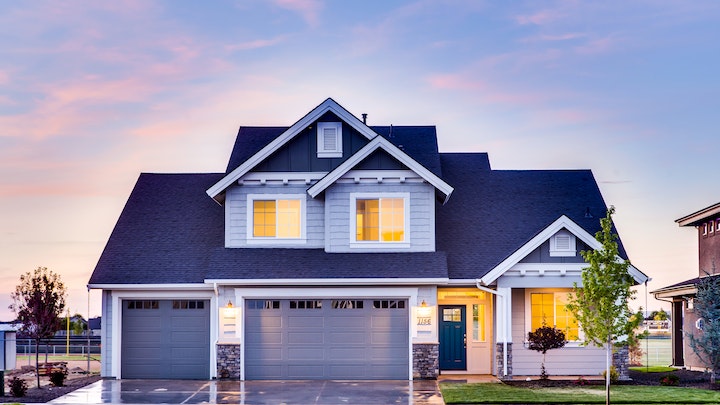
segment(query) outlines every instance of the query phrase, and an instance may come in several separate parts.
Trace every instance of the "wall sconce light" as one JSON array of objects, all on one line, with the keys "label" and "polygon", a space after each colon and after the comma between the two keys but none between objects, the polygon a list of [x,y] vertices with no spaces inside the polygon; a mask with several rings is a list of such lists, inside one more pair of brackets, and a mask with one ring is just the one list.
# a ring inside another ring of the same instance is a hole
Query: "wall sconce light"
[{"label": "wall sconce light", "polygon": [[423,307],[423,308],[427,307],[427,304],[425,300],[423,299],[421,303],[421,307]]},{"label": "wall sconce light", "polygon": [[231,309],[232,307],[233,309],[233,304],[231,300],[228,300],[226,307],[227,308]]},{"label": "wall sconce light", "polygon": [[425,300],[422,300],[422,301],[419,308],[418,309],[418,316],[423,317],[430,317],[431,313],[432,312],[431,307],[429,307]]}]

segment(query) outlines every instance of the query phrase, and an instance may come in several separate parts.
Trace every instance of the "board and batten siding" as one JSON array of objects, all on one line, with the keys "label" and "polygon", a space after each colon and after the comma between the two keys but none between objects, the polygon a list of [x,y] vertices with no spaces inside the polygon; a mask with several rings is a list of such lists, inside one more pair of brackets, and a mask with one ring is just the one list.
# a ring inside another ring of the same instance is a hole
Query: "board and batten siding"
[{"label": "board and batten siding", "polygon": [[[591,345],[585,346],[565,347],[548,351],[546,355],[545,364],[546,371],[550,375],[588,376],[593,375],[598,375],[605,370],[605,349]],[[527,338],[525,304],[525,289],[512,289],[512,334],[513,338],[512,361],[513,375],[519,376],[528,375],[539,375],[542,358],[542,353],[527,348]]]},{"label": "board and batten siding", "polygon": [[112,338],[113,311],[112,304],[112,292],[104,289],[102,292],[101,305],[101,318],[102,322],[101,333],[101,377],[116,377],[111,375],[112,365],[112,355],[111,357],[113,343]]},{"label": "board and batten siding", "polygon": [[[324,248],[324,211],[323,202],[319,199],[312,199],[306,194],[307,186],[297,185],[276,185],[254,186],[243,185],[245,186],[234,186],[228,189],[226,197],[225,216],[226,225],[225,236],[225,247],[250,247],[254,248],[271,247],[294,248]],[[306,237],[305,243],[278,244],[271,241],[267,243],[259,243],[255,241],[251,244],[247,244],[247,228],[248,224],[247,211],[247,194],[274,194],[305,195],[306,211],[305,215]]]},{"label": "board and batten siding", "polygon": [[[435,210],[434,187],[427,183],[416,183],[394,184],[335,184],[325,191],[325,216],[326,220],[325,229],[327,235],[325,249],[329,252],[425,252],[435,251]],[[376,193],[381,196],[386,193],[408,193],[410,199],[409,204],[408,223],[409,247],[393,248],[391,242],[380,248],[365,248],[351,247],[351,232],[350,227],[351,221],[355,221],[354,214],[350,209],[351,193]]]}]

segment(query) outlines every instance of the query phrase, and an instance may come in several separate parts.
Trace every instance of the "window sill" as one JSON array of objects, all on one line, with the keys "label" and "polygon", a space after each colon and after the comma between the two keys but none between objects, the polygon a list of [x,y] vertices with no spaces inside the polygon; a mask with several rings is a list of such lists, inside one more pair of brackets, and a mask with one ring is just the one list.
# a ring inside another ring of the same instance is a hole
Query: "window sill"
[{"label": "window sill", "polygon": [[409,249],[411,245],[407,242],[351,242],[349,247],[353,249],[361,249],[365,248],[372,249]]},{"label": "window sill", "polygon": [[269,238],[248,238],[246,242],[249,245],[297,245],[306,244],[307,240],[303,238],[295,239],[270,238]]},{"label": "window sill", "polygon": [[317,152],[317,157],[320,158],[341,158],[342,156],[342,151],[338,152],[333,152],[335,151],[331,152]]}]

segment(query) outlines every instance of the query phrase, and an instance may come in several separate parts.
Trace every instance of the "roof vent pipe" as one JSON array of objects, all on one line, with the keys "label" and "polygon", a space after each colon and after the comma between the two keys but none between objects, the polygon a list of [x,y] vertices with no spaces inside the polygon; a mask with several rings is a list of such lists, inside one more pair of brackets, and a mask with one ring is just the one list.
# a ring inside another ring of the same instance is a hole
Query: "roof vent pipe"
[{"label": "roof vent pipe", "polygon": [[365,113],[362,113],[362,118],[363,124],[367,124],[367,115],[369,114]]}]

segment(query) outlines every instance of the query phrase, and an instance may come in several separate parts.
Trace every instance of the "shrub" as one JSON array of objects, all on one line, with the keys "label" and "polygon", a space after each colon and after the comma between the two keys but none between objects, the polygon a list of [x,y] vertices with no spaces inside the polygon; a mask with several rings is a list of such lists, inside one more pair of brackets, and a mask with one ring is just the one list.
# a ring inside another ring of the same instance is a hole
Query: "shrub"
[{"label": "shrub", "polygon": [[49,378],[52,385],[56,387],[60,387],[64,385],[64,382],[67,375],[67,371],[54,371],[50,373]]},{"label": "shrub", "polygon": [[[611,366],[610,371],[610,380],[611,384],[617,383],[619,379],[619,374],[615,366]],[[605,378],[606,378],[606,371],[604,371],[600,374]]]},{"label": "shrub", "polygon": [[660,379],[660,384],[664,386],[677,386],[679,382],[679,377],[674,374],[670,374],[665,376]]},{"label": "shrub", "polygon": [[9,380],[10,393],[15,397],[24,397],[28,388],[26,382],[22,379],[21,379],[16,376]]}]

